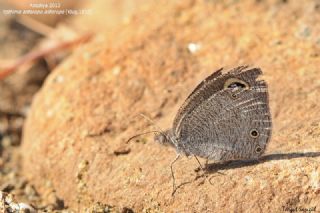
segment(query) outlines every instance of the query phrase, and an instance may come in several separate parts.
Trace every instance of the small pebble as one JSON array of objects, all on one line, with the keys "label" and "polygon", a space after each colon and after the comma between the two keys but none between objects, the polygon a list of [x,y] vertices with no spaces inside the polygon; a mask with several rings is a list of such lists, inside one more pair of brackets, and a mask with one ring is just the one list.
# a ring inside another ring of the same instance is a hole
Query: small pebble
[{"label": "small pebble", "polygon": [[18,204],[19,208],[18,210],[21,211],[26,212],[35,213],[36,211],[33,207],[25,203],[20,203]]}]

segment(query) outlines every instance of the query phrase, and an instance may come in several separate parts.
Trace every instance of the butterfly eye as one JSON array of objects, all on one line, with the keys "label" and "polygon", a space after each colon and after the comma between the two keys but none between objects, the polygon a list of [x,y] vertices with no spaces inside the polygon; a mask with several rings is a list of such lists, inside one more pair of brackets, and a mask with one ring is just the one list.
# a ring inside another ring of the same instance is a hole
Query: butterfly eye
[{"label": "butterfly eye", "polygon": [[168,138],[164,135],[160,134],[156,134],[154,138],[154,140],[161,144],[162,144],[166,143],[167,139]]},{"label": "butterfly eye", "polygon": [[255,150],[258,154],[259,153],[262,151],[262,148],[259,146],[257,146]]},{"label": "butterfly eye", "polygon": [[253,138],[257,138],[259,136],[259,132],[255,129],[252,129],[250,132],[250,136]]}]

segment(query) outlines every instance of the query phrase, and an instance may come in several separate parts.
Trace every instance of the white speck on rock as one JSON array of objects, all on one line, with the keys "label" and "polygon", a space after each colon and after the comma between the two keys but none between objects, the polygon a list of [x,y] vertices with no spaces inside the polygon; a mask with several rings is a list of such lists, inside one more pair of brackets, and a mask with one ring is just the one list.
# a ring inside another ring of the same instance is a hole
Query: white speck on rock
[{"label": "white speck on rock", "polygon": [[119,75],[121,71],[121,67],[120,66],[116,66],[112,69],[112,73],[115,75]]},{"label": "white speck on rock", "polygon": [[58,75],[57,77],[56,75],[55,82],[58,83],[63,83],[64,81],[64,76],[60,75]]},{"label": "white speck on rock", "polygon": [[187,49],[188,47],[189,52],[192,53],[196,53],[201,47],[201,45],[197,43],[189,43]]},{"label": "white speck on rock", "polygon": [[249,176],[245,176],[244,178],[245,180],[245,184],[252,184],[253,182],[253,178]]}]

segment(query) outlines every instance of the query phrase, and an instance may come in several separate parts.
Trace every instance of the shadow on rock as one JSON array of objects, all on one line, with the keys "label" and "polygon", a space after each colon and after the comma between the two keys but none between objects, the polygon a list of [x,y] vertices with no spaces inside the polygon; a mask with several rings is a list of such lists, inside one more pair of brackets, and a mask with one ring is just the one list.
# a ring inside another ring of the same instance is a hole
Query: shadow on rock
[{"label": "shadow on rock", "polygon": [[320,152],[307,152],[303,153],[297,152],[292,152],[294,153],[273,154],[266,155],[261,157],[260,159],[254,160],[241,160],[230,161],[222,163],[218,163],[208,164],[206,165],[205,169],[207,173],[214,173],[220,170],[226,170],[240,168],[254,165],[270,161],[277,160],[292,159],[304,157],[311,158],[318,157],[320,156]]}]

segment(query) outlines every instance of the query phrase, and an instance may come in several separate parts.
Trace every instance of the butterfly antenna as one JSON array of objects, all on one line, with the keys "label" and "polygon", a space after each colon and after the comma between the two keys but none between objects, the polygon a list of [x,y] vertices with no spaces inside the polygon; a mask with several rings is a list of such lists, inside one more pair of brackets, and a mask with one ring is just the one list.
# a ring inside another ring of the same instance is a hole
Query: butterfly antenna
[{"label": "butterfly antenna", "polygon": [[150,123],[158,129],[159,130],[155,130],[142,133],[135,135],[130,138],[126,141],[127,144],[133,139],[142,135],[152,133],[158,133],[162,135],[166,138],[167,138],[166,134],[164,132],[160,127],[156,125],[154,121],[147,116],[141,113],[138,115],[140,115]]},{"label": "butterfly antenna", "polygon": [[160,131],[154,130],[155,131],[150,131],[138,134],[133,136],[126,141],[127,144],[132,140],[135,138],[139,137],[139,136],[151,133],[157,133],[164,134],[164,133]]},{"label": "butterfly antenna", "polygon": [[157,131],[164,133],[164,131],[157,125],[155,123],[152,119],[142,113],[139,114],[148,121],[154,126],[159,130]]}]

